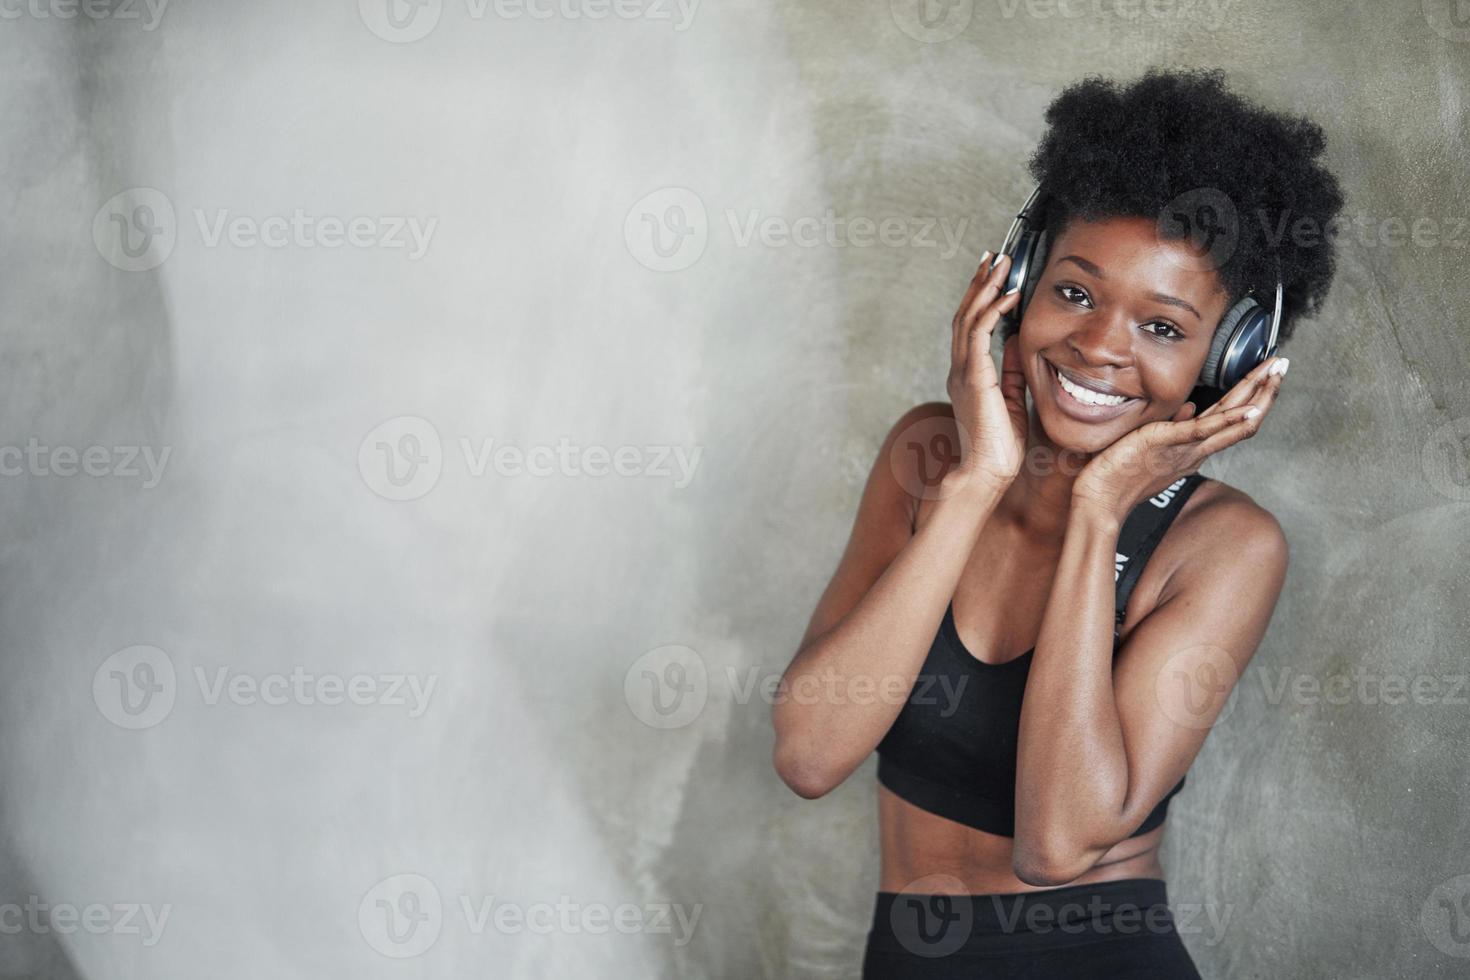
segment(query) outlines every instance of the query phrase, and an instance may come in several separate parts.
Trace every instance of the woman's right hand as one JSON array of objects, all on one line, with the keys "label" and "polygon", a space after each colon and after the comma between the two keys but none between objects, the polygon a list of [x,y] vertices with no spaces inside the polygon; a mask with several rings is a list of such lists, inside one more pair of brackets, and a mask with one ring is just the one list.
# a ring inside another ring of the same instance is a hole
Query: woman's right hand
[{"label": "woman's right hand", "polygon": [[1021,291],[1001,295],[1011,260],[1002,254],[991,269],[991,253],[987,250],[952,323],[952,356],[947,388],[959,432],[960,448],[959,472],[1002,490],[1009,485],[1020,471],[1029,421],[1025,397],[1025,382],[1020,363],[1016,336],[1006,340],[999,378],[990,350],[992,333],[1001,315],[1017,307]]}]

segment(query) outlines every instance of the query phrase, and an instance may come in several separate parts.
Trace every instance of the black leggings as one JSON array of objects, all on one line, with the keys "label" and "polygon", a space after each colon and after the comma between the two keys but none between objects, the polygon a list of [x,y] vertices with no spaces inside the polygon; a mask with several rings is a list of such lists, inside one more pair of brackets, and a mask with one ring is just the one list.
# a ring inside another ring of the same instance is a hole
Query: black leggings
[{"label": "black leggings", "polygon": [[939,895],[879,892],[862,967],[862,980],[952,980],[982,978],[1033,980],[1107,978],[1111,980],[1200,980],[1200,976],[1176,930],[1162,879],[1133,878],[1032,892],[985,895]]}]

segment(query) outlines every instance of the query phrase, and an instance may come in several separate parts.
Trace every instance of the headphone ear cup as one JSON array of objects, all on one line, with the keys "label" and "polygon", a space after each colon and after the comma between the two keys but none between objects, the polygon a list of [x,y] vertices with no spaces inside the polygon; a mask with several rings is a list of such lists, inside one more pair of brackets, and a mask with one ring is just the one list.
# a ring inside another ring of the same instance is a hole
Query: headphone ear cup
[{"label": "headphone ear cup", "polygon": [[1198,379],[1200,386],[1227,390],[1234,382],[1222,376],[1221,367],[1227,351],[1236,346],[1231,343],[1241,322],[1253,311],[1260,309],[1259,304],[1248,294],[1227,312],[1217,327]]},{"label": "headphone ear cup", "polygon": [[998,331],[1003,341],[1018,332],[1023,314],[1044,268],[1048,245],[1046,232],[1025,231],[1019,238],[1013,250],[1011,266],[1007,273],[1006,290],[1018,287],[1022,296],[1014,310],[1002,316]]}]

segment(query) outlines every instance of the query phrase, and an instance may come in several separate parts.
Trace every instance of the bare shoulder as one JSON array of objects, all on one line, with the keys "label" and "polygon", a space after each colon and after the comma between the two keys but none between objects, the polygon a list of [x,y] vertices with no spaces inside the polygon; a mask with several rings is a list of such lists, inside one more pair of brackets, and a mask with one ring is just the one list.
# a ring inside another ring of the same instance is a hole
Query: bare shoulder
[{"label": "bare shoulder", "polygon": [[1283,527],[1273,513],[1243,491],[1213,478],[1206,478],[1192,495],[1159,546],[1157,555],[1170,585],[1177,585],[1209,579],[1223,585],[1237,569],[1243,574],[1267,572],[1270,576],[1283,576],[1289,560],[1289,546]]},{"label": "bare shoulder", "polygon": [[1242,545],[1255,549],[1287,551],[1287,540],[1283,529],[1275,515],[1244,491],[1212,478],[1205,478],[1177,520],[1181,538],[1192,537],[1196,544],[1212,543],[1218,548],[1224,545]]},{"label": "bare shoulder", "polygon": [[[1233,617],[1248,612],[1244,621],[1254,622],[1263,630],[1283,587],[1289,557],[1286,536],[1274,515],[1243,491],[1208,477],[1189,498],[1148,562],[1128,607],[1123,632],[1125,639],[1143,619],[1173,602],[1183,601],[1186,607],[1202,610],[1233,609]],[[1249,644],[1246,657],[1255,649]]]}]

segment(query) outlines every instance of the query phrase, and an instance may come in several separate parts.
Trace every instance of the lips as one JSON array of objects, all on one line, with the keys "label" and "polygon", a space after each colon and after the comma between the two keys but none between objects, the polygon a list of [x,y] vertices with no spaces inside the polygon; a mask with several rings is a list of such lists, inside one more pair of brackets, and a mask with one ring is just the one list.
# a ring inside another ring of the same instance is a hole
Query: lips
[{"label": "lips", "polygon": [[1079,400],[1064,389],[1059,379],[1057,367],[1050,362],[1044,360],[1049,388],[1054,402],[1063,413],[1079,421],[1094,422],[1111,420],[1133,409],[1142,400],[1137,397],[1126,396],[1124,401],[1116,405],[1094,405]]}]

